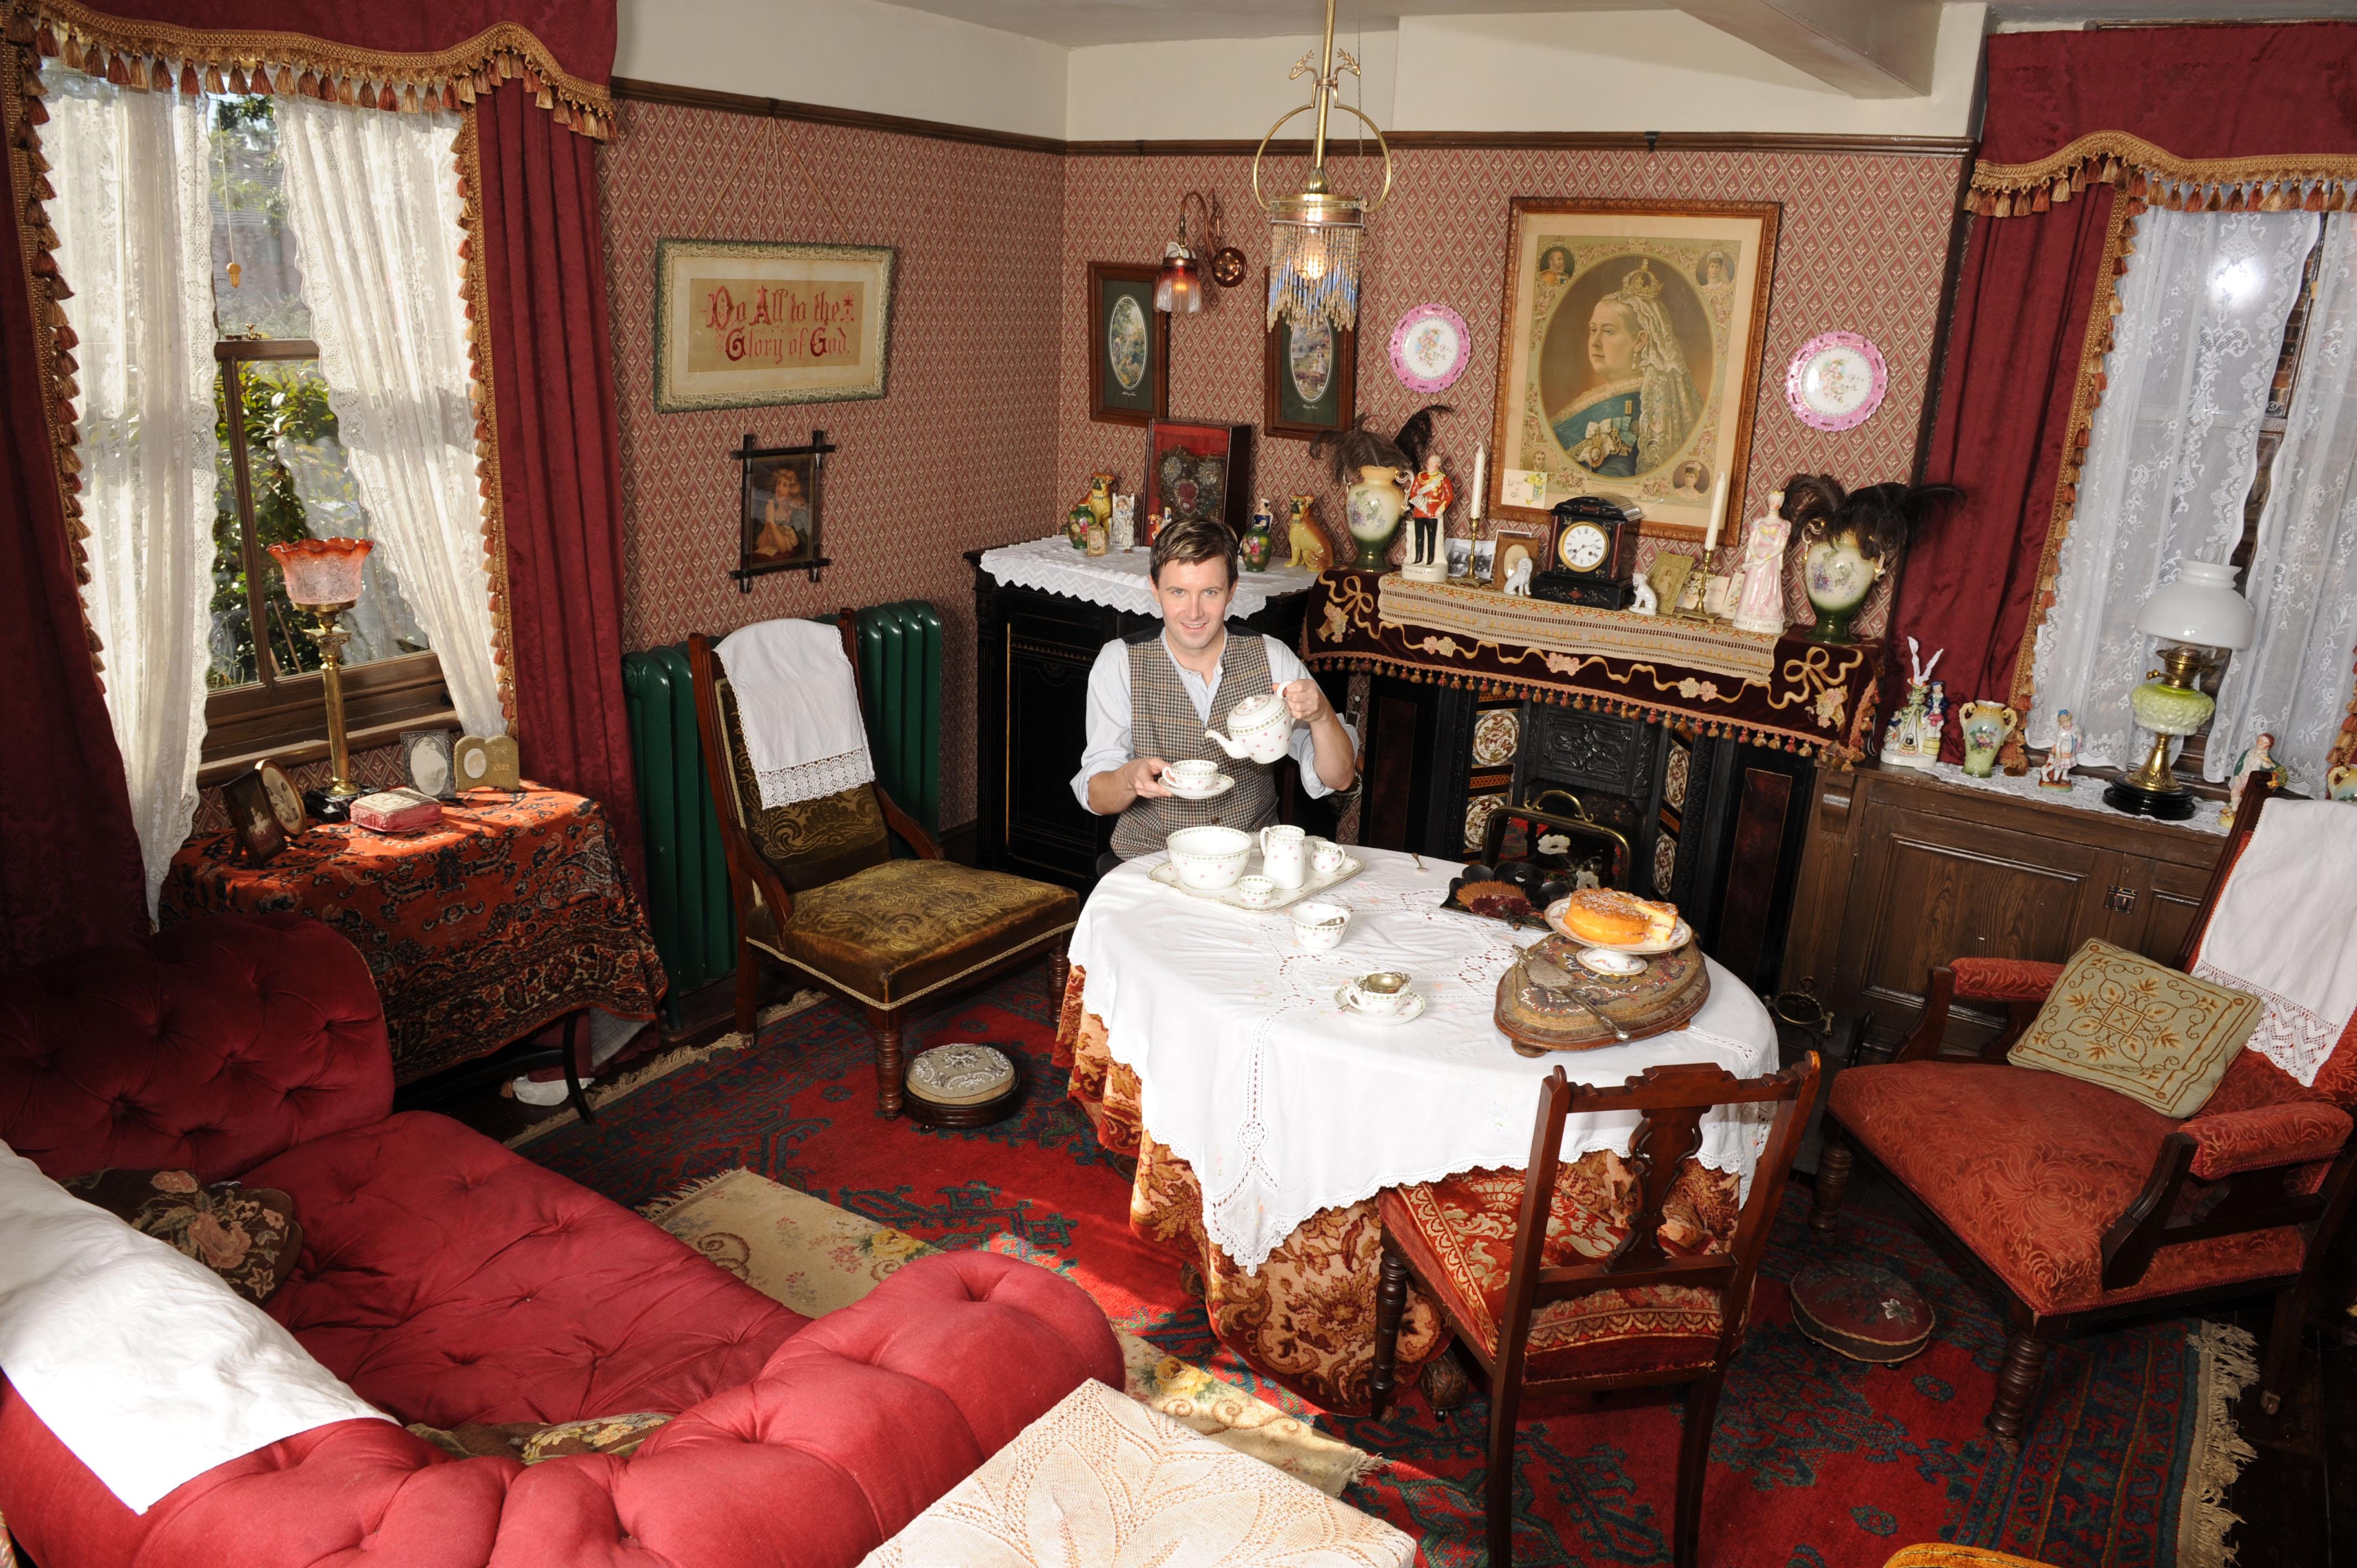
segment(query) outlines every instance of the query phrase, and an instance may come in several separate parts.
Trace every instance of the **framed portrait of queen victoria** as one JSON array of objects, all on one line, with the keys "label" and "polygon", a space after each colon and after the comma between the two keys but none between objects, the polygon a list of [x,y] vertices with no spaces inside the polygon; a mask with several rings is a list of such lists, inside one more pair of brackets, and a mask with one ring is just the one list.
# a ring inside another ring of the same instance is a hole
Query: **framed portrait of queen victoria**
[{"label": "framed portrait of queen victoria", "polygon": [[1717,514],[1722,544],[1738,541],[1780,212],[1779,204],[1515,198],[1512,202],[1489,510],[1491,516],[1537,521],[1568,498],[1593,493],[1640,505],[1644,535],[1700,540]]}]

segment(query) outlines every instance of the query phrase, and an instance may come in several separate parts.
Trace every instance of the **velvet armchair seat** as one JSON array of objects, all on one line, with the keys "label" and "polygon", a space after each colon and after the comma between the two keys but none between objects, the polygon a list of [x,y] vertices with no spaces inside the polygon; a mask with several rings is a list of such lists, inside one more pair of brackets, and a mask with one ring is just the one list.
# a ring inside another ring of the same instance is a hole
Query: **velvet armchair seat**
[{"label": "velvet armchair seat", "polygon": [[[314,1357],[394,1421],[346,1420],[285,1439],[198,1475],[136,1516],[0,1380],[0,1518],[41,1568],[300,1568],[361,1556],[382,1568],[644,1564],[646,1568],[849,1568],[1088,1377],[1120,1384],[1122,1359],[1100,1308],[1068,1281],[1028,1263],[970,1251],[913,1261],[863,1301],[813,1322],[761,1294],[637,1216],[438,1114],[391,1114],[392,1064],[373,984],[357,950],[317,922],[292,916],[190,921],[135,945],[99,950],[0,979],[0,1138],[58,1180],[97,1168],[177,1169],[285,1190],[305,1236],[296,1269],[264,1306]],[[629,1458],[457,1459],[399,1424],[566,1421],[652,1411],[671,1415]]]},{"label": "velvet armchair seat", "polygon": [[[1923,1018],[1891,1063],[1841,1072],[1831,1087],[1813,1226],[1830,1234],[1857,1155],[1878,1166],[1911,1202],[1977,1262],[2005,1297],[2009,1321],[2007,1356],[1988,1423],[2004,1443],[2019,1441],[2050,1343],[2107,1316],[2250,1294],[2273,1294],[2276,1308],[2263,1375],[2263,1398],[2273,1411],[2287,1380],[2319,1262],[2357,1186],[2357,1142],[2351,1139],[2357,1086],[2357,1024],[2348,1027],[2306,1085],[2254,1047],[2242,1048],[2197,1114],[2178,1120],[2095,1082],[2007,1063],[2006,1053],[2034,1020],[2064,966],[2015,960],[1965,958],[1932,971]],[[2253,786],[2177,967],[2190,969],[2218,901],[2266,803],[2265,784]],[[2009,1021],[1974,1058],[1942,1054],[1943,1031],[1956,998],[2003,1004]]]}]

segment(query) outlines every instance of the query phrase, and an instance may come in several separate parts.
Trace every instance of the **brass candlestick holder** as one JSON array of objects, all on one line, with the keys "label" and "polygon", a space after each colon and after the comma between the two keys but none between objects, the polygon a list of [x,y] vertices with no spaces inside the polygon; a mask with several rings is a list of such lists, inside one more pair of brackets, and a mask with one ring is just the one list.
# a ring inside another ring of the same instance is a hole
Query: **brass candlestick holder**
[{"label": "brass candlestick holder", "polygon": [[325,789],[317,792],[333,808],[335,816],[341,817],[350,801],[362,792],[350,779],[346,719],[340,681],[341,651],[351,635],[338,624],[338,618],[357,601],[308,607],[319,623],[308,633],[320,650],[331,777]]},{"label": "brass candlestick holder", "polygon": [[306,791],[306,807],[323,821],[343,821],[348,815],[349,803],[362,792],[351,782],[340,674],[341,652],[350,634],[339,625],[338,617],[354,607],[361,591],[363,565],[373,545],[371,541],[339,538],[305,540],[268,546],[280,565],[290,604],[315,616],[319,623],[310,635],[320,650],[331,779],[324,789]]}]

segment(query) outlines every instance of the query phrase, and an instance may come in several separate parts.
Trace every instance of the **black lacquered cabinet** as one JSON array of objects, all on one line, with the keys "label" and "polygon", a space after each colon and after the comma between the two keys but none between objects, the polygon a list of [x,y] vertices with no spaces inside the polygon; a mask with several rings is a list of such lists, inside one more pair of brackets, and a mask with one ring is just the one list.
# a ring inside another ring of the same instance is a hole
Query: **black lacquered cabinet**
[{"label": "black lacquered cabinet", "polygon": [[[1001,584],[981,566],[981,552],[965,556],[974,570],[977,645],[978,858],[983,865],[1085,889],[1094,882],[1096,859],[1110,844],[1114,818],[1094,816],[1080,804],[1070,787],[1084,747],[1087,677],[1103,643],[1159,621],[1046,591]],[[1270,634],[1297,650],[1307,591],[1273,601],[1257,615],[1230,623],[1230,629]],[[1333,815],[1326,801],[1309,800],[1300,792],[1292,765],[1281,763],[1282,814],[1317,832],[1330,832]],[[1338,710],[1342,706],[1343,682],[1320,678]]]}]

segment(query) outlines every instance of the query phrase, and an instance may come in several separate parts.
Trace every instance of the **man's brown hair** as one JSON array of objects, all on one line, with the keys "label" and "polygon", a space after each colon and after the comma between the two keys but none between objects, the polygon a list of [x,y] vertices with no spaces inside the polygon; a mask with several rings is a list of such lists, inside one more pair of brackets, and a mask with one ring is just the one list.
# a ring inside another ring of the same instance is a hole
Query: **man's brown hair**
[{"label": "man's brown hair", "polygon": [[1192,564],[1216,559],[1224,560],[1231,588],[1239,581],[1239,543],[1232,529],[1218,520],[1199,518],[1167,526],[1157,534],[1151,552],[1150,576],[1158,587],[1160,572],[1166,564]]}]

